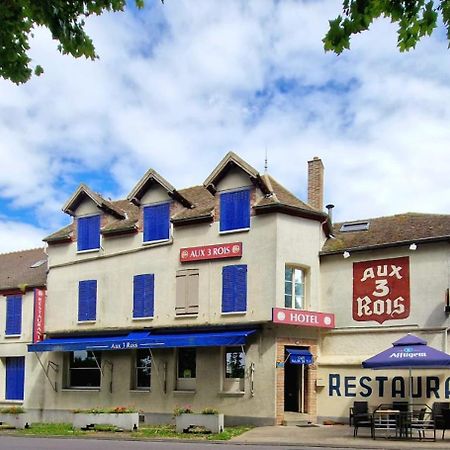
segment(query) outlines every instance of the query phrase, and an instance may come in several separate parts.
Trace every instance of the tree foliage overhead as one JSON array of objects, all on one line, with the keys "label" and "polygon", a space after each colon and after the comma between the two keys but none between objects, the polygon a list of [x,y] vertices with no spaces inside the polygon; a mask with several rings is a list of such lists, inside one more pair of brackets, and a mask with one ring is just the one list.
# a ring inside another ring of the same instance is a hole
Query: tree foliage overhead
[{"label": "tree foliage overhead", "polygon": [[418,41],[426,35],[430,35],[436,27],[439,15],[440,15],[447,30],[447,37],[450,42],[450,0],[343,0],[343,15],[329,21],[330,27],[323,41],[325,50],[339,54],[345,49],[350,49],[350,36],[368,30],[374,19],[382,17],[388,18],[398,25],[398,46],[401,51],[409,50],[415,47]]},{"label": "tree foliage overhead", "polygon": [[[53,38],[58,41],[58,48],[61,53],[79,57],[83,56],[92,60],[97,57],[92,40],[85,32],[85,18],[94,15],[99,15],[106,11],[121,11],[125,8],[126,0],[0,0],[0,76],[19,84],[27,81],[31,76],[33,72],[29,55],[29,41],[36,26],[42,26],[48,28]],[[44,70],[38,64],[33,70],[38,76]],[[144,0],[134,0],[138,8],[144,7]]]}]

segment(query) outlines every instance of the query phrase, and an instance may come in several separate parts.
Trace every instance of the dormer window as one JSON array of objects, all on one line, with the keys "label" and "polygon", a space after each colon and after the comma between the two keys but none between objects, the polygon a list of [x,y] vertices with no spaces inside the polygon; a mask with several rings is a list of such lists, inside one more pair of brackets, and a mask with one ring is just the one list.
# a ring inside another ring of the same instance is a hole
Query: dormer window
[{"label": "dormer window", "polygon": [[95,215],[93,216],[85,217],[81,217],[77,219],[77,250],[81,251],[99,249],[100,247],[100,215]]},{"label": "dormer window", "polygon": [[164,203],[160,204],[154,205],[144,207],[143,215],[144,227],[144,235],[143,239],[145,243],[151,242],[168,240],[170,236],[170,203]]},{"label": "dormer window", "polygon": [[250,229],[250,189],[243,189],[237,191],[225,192],[220,195],[220,232],[229,231]]}]

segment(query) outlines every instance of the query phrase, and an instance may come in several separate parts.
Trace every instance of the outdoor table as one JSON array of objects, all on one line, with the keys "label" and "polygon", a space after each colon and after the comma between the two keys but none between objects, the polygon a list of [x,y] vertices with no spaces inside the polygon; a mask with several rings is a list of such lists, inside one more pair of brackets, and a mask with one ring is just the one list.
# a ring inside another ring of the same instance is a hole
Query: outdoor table
[{"label": "outdoor table", "polygon": [[398,437],[399,429],[398,425],[399,423],[399,417],[400,411],[395,409],[376,409],[373,413],[373,439],[376,439],[376,430],[391,430],[395,431],[395,436]]},{"label": "outdoor table", "polygon": [[[420,411],[403,411],[392,409],[378,409],[373,412],[373,439],[376,439],[376,430],[390,430],[396,433],[393,435],[384,435],[384,437],[389,438],[414,440],[417,439],[428,439],[435,440],[435,428],[434,421],[426,417],[419,419]],[[425,430],[433,430],[433,438],[425,438]],[[413,431],[417,431],[418,433],[417,437],[413,437]],[[423,436],[420,435],[419,430],[423,432]]]}]

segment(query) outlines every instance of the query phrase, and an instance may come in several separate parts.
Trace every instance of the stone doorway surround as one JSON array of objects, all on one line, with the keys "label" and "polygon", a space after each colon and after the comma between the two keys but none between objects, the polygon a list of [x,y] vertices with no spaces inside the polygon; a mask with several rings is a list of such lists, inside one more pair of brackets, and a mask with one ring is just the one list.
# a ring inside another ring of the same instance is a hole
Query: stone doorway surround
[{"label": "stone doorway surround", "polygon": [[[307,347],[313,356],[315,362],[317,358],[317,341],[309,339],[282,337],[276,338],[276,361],[285,361],[285,347]],[[317,368],[316,364],[314,363],[308,366],[307,393],[305,401],[305,405],[310,421],[316,422],[317,418],[317,401],[316,390]],[[281,425],[285,419],[284,404],[284,368],[280,367],[276,369],[276,424]]]}]

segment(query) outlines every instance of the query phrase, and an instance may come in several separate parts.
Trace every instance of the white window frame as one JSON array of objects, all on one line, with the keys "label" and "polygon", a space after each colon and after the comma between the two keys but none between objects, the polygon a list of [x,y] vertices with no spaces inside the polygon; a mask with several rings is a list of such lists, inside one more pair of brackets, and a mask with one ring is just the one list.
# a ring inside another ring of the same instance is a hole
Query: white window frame
[{"label": "white window frame", "polygon": [[[307,267],[301,265],[295,264],[286,263],[284,268],[283,285],[283,304],[285,308],[292,309],[305,310],[309,308],[307,290],[308,286],[309,270]],[[296,306],[295,295],[295,271],[301,271],[303,274],[303,292],[302,305],[299,307]],[[286,281],[287,283],[286,274],[286,269],[293,269],[292,276],[290,282],[292,283],[291,296],[291,302],[290,306],[286,305]]]},{"label": "white window frame", "polygon": [[[176,391],[195,391],[196,387],[196,381],[198,366],[198,352],[196,347],[183,347],[176,349]],[[194,350],[195,354],[195,377],[179,377],[179,371],[180,353],[186,349],[190,349]]]},{"label": "white window frame", "polygon": [[[227,347],[222,347],[221,350],[222,372],[222,391],[225,395],[226,393],[233,394],[241,394],[245,392],[245,382],[247,367],[246,365],[247,361],[247,353],[243,346],[231,346]],[[231,352],[232,349],[238,349],[240,353],[243,353],[244,357],[244,373],[243,377],[235,378],[227,378],[226,369],[227,371],[227,354]]]}]

